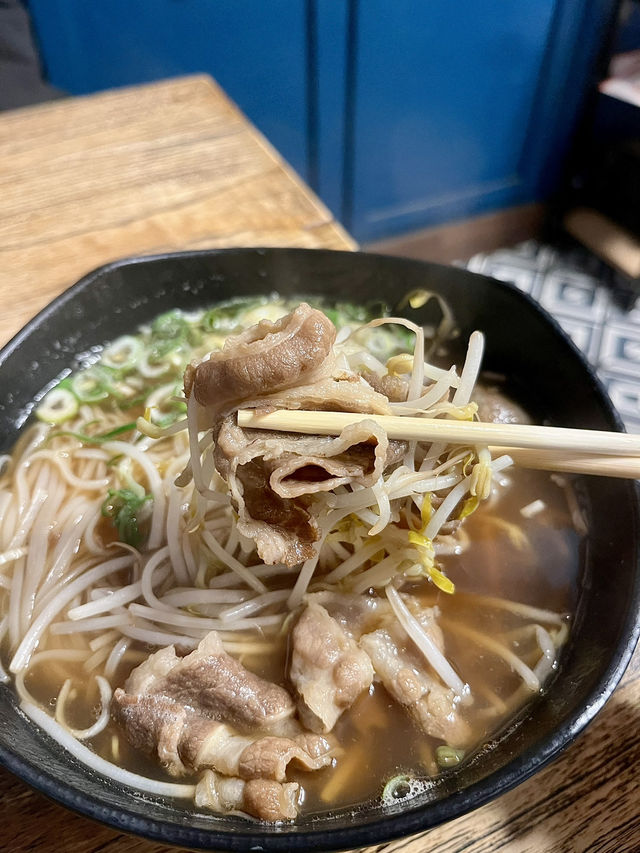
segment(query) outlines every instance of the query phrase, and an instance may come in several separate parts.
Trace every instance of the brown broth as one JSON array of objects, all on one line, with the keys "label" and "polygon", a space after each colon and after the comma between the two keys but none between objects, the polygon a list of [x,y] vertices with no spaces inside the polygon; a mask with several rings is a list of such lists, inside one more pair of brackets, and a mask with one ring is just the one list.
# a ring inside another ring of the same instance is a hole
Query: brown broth
[{"label": "brown broth", "polygon": [[[533,696],[522,688],[522,680],[494,655],[456,634],[456,624],[496,638],[515,630],[508,647],[526,657],[527,648],[533,649],[533,640],[518,630],[526,622],[506,611],[479,605],[473,595],[501,597],[561,613],[571,613],[576,595],[579,538],[572,524],[564,491],[544,473],[516,470],[508,473],[511,483],[490,507],[483,508],[466,520],[465,529],[471,541],[465,554],[443,558],[447,573],[456,583],[456,595],[441,593],[422,595],[425,606],[439,605],[445,635],[446,653],[458,673],[469,684],[475,703],[463,712],[472,729],[475,750],[491,740]],[[339,719],[333,733],[341,748],[332,766],[314,773],[295,771],[288,776],[304,788],[303,814],[320,813],[329,809],[348,808],[379,799],[385,782],[402,771],[422,777],[439,773],[434,752],[440,742],[424,734],[380,685],[376,685]],[[65,678],[72,678],[78,691],[77,700],[67,703],[67,721],[80,729],[94,722],[97,691],[82,697],[88,679],[80,664],[49,664],[37,667],[27,678],[27,687],[44,706],[54,709],[56,696]],[[136,773],[159,779],[169,779],[156,762],[131,748],[113,722],[90,745],[101,755]],[[286,638],[279,639],[270,654],[241,657],[243,664],[266,678],[286,684]],[[547,507],[532,519],[524,519],[519,510],[539,497]],[[528,545],[521,549],[512,542],[506,524],[512,524],[525,534]],[[125,663],[119,670],[115,682],[122,684],[133,665]],[[494,707],[502,703],[506,706],[497,714]]]},{"label": "brown broth", "polygon": [[[464,760],[497,735],[534,696],[522,688],[522,680],[492,652],[469,641],[460,629],[502,639],[510,650],[527,659],[534,650],[532,631],[520,630],[525,622],[507,611],[490,607],[478,597],[494,596],[565,614],[572,613],[577,593],[580,538],[573,525],[564,489],[546,474],[516,469],[505,474],[511,484],[464,522],[464,530],[470,540],[468,549],[460,555],[441,558],[446,573],[456,584],[456,595],[450,596],[422,583],[412,590],[428,606],[438,605],[445,637],[445,653],[462,679],[468,683],[475,702],[461,712],[471,727],[473,744]],[[291,772],[288,777],[299,782],[304,790],[303,814],[315,814],[379,800],[386,781],[402,772],[428,778],[439,774],[435,751],[440,742],[420,731],[405,711],[377,683],[340,717],[333,734],[340,747],[332,766],[316,773]],[[65,704],[66,723],[77,728],[89,727],[95,720],[99,693],[81,663],[49,663],[36,665],[26,678],[26,688],[52,715],[62,683],[70,677],[77,695]],[[99,755],[137,774],[157,779],[172,780],[153,759],[133,749],[112,722],[89,744]],[[281,635],[267,654],[239,657],[245,666],[267,679],[286,685],[287,639]],[[137,661],[130,657],[118,667],[113,686],[122,686]],[[545,502],[544,511],[527,520],[519,510],[538,498]],[[61,646],[73,649],[73,639],[47,636],[39,650]],[[103,518],[96,532],[106,543],[116,538],[114,526]],[[155,650],[138,644],[132,651],[147,654]],[[133,408],[127,415],[132,421],[139,412]],[[514,542],[514,532],[522,539]]]}]

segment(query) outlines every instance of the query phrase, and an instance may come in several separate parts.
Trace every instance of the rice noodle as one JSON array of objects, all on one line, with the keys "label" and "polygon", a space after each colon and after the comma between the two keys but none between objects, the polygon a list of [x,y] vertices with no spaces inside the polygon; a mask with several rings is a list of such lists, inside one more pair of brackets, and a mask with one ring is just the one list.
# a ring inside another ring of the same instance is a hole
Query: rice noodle
[{"label": "rice noodle", "polygon": [[114,630],[106,632],[96,637],[89,641],[89,647],[93,652],[106,645],[111,646],[118,638],[118,632]]},{"label": "rice noodle", "polygon": [[180,635],[160,630],[155,627],[156,626],[136,625],[129,625],[121,627],[121,633],[130,638],[149,645],[160,647],[171,645],[192,649],[196,647],[200,638],[191,637],[184,634]]},{"label": "rice noodle", "polygon": [[26,563],[25,557],[21,557],[14,561],[14,570],[9,598],[8,611],[8,627],[10,648],[14,648],[18,643],[22,634],[21,616],[22,610],[22,594],[24,583],[24,571]]},{"label": "rice noodle", "polygon": [[123,587],[115,591],[108,591],[104,596],[69,610],[67,614],[68,618],[72,620],[82,620],[95,615],[111,610],[116,607],[126,604],[139,598],[142,592],[142,582],[140,581]]},{"label": "rice noodle", "polygon": [[[307,505],[321,529],[310,559],[298,566],[262,564],[254,542],[240,532],[238,500],[233,505],[216,463],[211,414],[190,395],[184,420],[167,403],[177,381],[148,384],[136,375],[117,380],[128,400],[140,399],[153,412],[138,420],[140,431],[96,446],[83,446],[82,435],[106,436],[123,426],[123,413],[85,403],[61,432],[39,425],[20,444],[13,459],[0,456],[0,641],[12,654],[8,673],[0,665],[0,683],[13,679],[25,713],[79,760],[116,782],[156,796],[193,797],[195,786],[160,782],[123,770],[78,742],[98,738],[95,748],[102,750],[111,736],[109,713],[112,691],[152,649],[173,645],[180,655],[192,650],[213,629],[229,653],[268,668],[275,646],[283,643],[297,611],[325,590],[327,607],[334,596],[363,596],[381,626],[398,625],[443,684],[455,693],[454,716],[471,698],[470,689],[452,667],[438,638],[441,629],[468,640],[505,662],[524,682],[506,703],[486,688],[487,714],[504,713],[549,677],[567,633],[566,616],[486,596],[464,597],[486,611],[501,610],[527,623],[493,638],[435,615],[433,636],[408,605],[404,590],[439,594],[427,576],[438,564],[430,560],[470,548],[470,538],[453,517],[468,496],[486,497],[495,476],[511,462],[508,456],[492,461],[487,448],[411,442],[372,486],[348,485],[310,497]],[[412,353],[389,357],[362,349],[353,337],[359,329],[341,330],[332,361],[333,377],[348,374],[370,393],[371,389],[357,374],[363,367],[388,381],[396,401],[388,405],[395,414],[445,418],[472,418],[478,409],[471,399],[484,348],[482,334],[472,334],[461,374],[426,363],[424,330],[404,318],[383,318],[359,328],[398,324],[416,335]],[[57,696],[54,720],[26,688],[45,663]],[[127,493],[145,502],[135,518],[102,515],[107,495],[121,493],[128,513]],[[76,729],[69,725],[77,701],[84,709],[95,694],[94,677],[101,697],[89,727]],[[154,366],[145,354],[142,372],[151,377],[169,374],[165,365]],[[342,781],[335,773],[325,791],[348,781],[348,766]],[[117,736],[111,754],[122,754]]]},{"label": "rice noodle", "polygon": [[122,638],[117,641],[111,650],[104,667],[104,673],[106,678],[111,679],[115,676],[115,672],[131,643],[130,638]]},{"label": "rice noodle", "polygon": [[71,679],[67,679],[63,685],[57,697],[54,719],[75,738],[79,740],[86,740],[95,736],[105,729],[109,721],[110,713],[110,704],[112,693],[111,687],[107,679],[102,676],[96,676],[96,682],[98,686],[100,695],[100,713],[94,724],[86,729],[77,729],[69,726],[65,719],[64,707],[69,695],[71,684]]},{"label": "rice noodle", "polygon": [[202,538],[214,556],[227,566],[234,572],[249,586],[258,592],[263,593],[267,591],[266,586],[248,569],[237,560],[224,549],[217,540],[208,530],[204,530],[202,534]]},{"label": "rice noodle", "polygon": [[19,549],[23,546],[26,538],[41,507],[46,500],[48,495],[47,491],[38,489],[35,493],[31,502],[26,512],[22,518],[18,529],[9,543],[8,547],[8,551]]},{"label": "rice noodle", "polygon": [[162,609],[171,609],[158,598],[157,598],[153,590],[153,576],[155,572],[169,556],[169,546],[164,546],[149,558],[144,567],[140,582],[142,595],[147,603],[152,606]]},{"label": "rice noodle", "polygon": [[[18,559],[27,555],[29,549],[22,547],[14,547],[9,549],[0,555],[0,566],[13,562]],[[8,589],[10,586],[10,579],[5,579],[8,585]]]},{"label": "rice noodle", "polygon": [[169,550],[172,565],[177,581],[181,584],[188,584],[189,574],[182,549],[182,535],[180,531],[180,523],[182,515],[182,507],[183,499],[182,490],[175,486],[170,493],[167,515],[166,530],[166,539]]},{"label": "rice noodle", "polygon": [[23,669],[37,645],[41,635],[53,618],[80,592],[85,590],[92,584],[113,573],[129,567],[134,559],[130,555],[111,560],[90,570],[61,590],[49,604],[34,621],[20,643],[10,663],[10,672],[15,673]]},{"label": "rice noodle", "polygon": [[547,631],[541,625],[535,625],[535,633],[537,642],[542,654],[541,658],[534,668],[534,672],[541,686],[548,677],[555,666],[556,658],[556,649],[553,640]]},{"label": "rice noodle", "polygon": [[289,595],[289,590],[275,590],[237,604],[220,612],[219,617],[222,622],[230,621],[236,618],[246,618],[250,613],[255,613],[275,603],[283,602]]},{"label": "rice noodle", "polygon": [[161,782],[128,771],[102,758],[82,744],[63,727],[38,707],[28,702],[21,702],[20,707],[23,713],[79,761],[101,775],[106,777],[118,785],[122,785],[157,796],[184,799],[193,799],[195,792],[195,785],[190,785]]},{"label": "rice noodle", "polygon": [[190,627],[203,632],[222,628],[233,631],[259,627],[264,628],[281,624],[284,616],[280,614],[251,618],[225,621],[218,619],[191,615],[177,611],[163,610],[155,610],[143,604],[130,604],[129,612],[152,621],[157,621],[164,624],[182,627]]},{"label": "rice noodle", "polygon": [[210,604],[223,606],[227,604],[240,602],[245,600],[250,594],[248,590],[235,590],[219,589],[201,590],[189,588],[187,589],[174,589],[162,596],[159,603],[174,607],[179,607]]},{"label": "rice noodle", "polygon": [[87,657],[86,650],[66,648],[64,649],[53,649],[37,653],[33,655],[27,667],[14,675],[14,685],[17,693],[21,701],[37,704],[36,700],[25,687],[24,681],[27,674],[40,664],[49,661],[83,662]]},{"label": "rice noodle", "polygon": [[96,479],[82,478],[75,475],[68,464],[66,459],[62,457],[55,451],[50,451],[40,450],[33,454],[32,461],[38,459],[45,459],[49,461],[57,467],[65,482],[74,488],[89,491],[104,491],[109,484],[109,480],[106,476]]},{"label": "rice noodle", "polygon": [[59,635],[98,631],[121,626],[126,624],[130,621],[126,611],[122,611],[124,612],[80,620],[63,622],[57,622],[49,627],[51,634],[57,636]]}]

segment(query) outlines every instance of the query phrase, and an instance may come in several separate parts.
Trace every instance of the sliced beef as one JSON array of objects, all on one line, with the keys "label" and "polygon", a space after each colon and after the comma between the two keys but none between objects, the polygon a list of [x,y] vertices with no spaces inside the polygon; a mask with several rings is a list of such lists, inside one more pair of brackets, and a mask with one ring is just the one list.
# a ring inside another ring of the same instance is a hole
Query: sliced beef
[{"label": "sliced beef", "polygon": [[320,539],[320,528],[310,508],[314,496],[348,484],[373,485],[387,468],[400,461],[406,449],[404,442],[389,442],[383,430],[371,420],[346,428],[339,437],[308,436],[239,429],[231,415],[239,406],[260,410],[276,408],[347,411],[365,414],[390,414],[389,400],[353,371],[338,366],[333,350],[336,332],[327,316],[304,303],[277,322],[262,321],[239,335],[228,338],[222,350],[214,352],[198,365],[190,365],[185,372],[185,393],[190,399],[190,418],[196,418],[199,430],[213,429],[215,467],[229,487],[232,500],[239,516],[239,532],[255,541],[259,556],[266,564],[283,563],[292,567],[314,556],[314,543]]},{"label": "sliced beef", "polygon": [[305,770],[317,770],[331,762],[330,745],[323,737],[300,734],[300,740],[285,737],[240,735],[226,724],[211,719],[174,700],[155,695],[131,695],[119,688],[114,693],[112,704],[112,715],[124,730],[131,745],[149,755],[156,757],[171,775],[178,776],[191,772],[209,768],[229,776],[236,776],[246,779],[265,778],[281,782],[286,780],[287,765],[293,761]]},{"label": "sliced beef", "polygon": [[253,814],[263,820],[273,822],[285,819],[294,819],[297,813],[297,797],[299,790],[299,785],[295,783],[280,784],[271,780],[257,779],[249,781],[245,785],[243,803],[244,808],[249,814]]},{"label": "sliced beef", "polygon": [[[455,747],[465,747],[470,739],[470,728],[459,714],[458,699],[453,691],[442,684],[436,675],[413,648],[411,642],[396,625],[379,629],[363,636],[360,641],[361,648],[369,655],[376,674],[389,694],[403,706],[425,732]],[[423,627],[428,629],[436,645],[442,648],[442,636],[433,619],[428,618],[429,614],[425,612],[420,620]]]},{"label": "sliced beef", "polygon": [[331,746],[327,740],[321,736],[304,733],[293,738],[275,737],[271,736],[261,738],[245,748],[240,757],[238,765],[238,775],[245,779],[264,778],[285,781],[287,766],[292,761],[304,770],[316,770],[326,766],[332,761]]},{"label": "sliced beef", "polygon": [[267,564],[283,563],[290,566],[295,566],[313,556],[313,543],[319,539],[320,531],[317,522],[307,507],[307,501],[283,498],[272,489],[269,482],[270,474],[262,459],[255,459],[238,468],[234,484],[242,496],[236,503],[239,511],[238,530],[254,541],[261,559]]},{"label": "sliced beef", "polygon": [[297,816],[300,787],[298,783],[279,783],[271,780],[259,779],[247,781],[237,778],[230,778],[209,770],[204,773],[196,788],[195,800],[197,807],[210,809],[216,812],[223,813],[234,811],[243,811],[261,820],[273,822],[293,819]]},{"label": "sliced beef", "polygon": [[[192,770],[198,770],[202,765],[198,758],[204,744],[208,741],[216,741],[220,751],[207,766],[212,766],[221,772],[227,773],[230,767],[237,766],[239,755],[248,744],[246,737],[241,739],[240,744],[233,743],[233,732],[222,723],[204,718],[192,710],[171,699],[154,695],[132,695],[119,688],[114,692],[111,708],[113,719],[122,727],[130,744],[150,756],[157,757],[164,768],[173,776],[181,776]],[[215,751],[210,748],[206,752],[211,756]]]},{"label": "sliced beef", "polygon": [[387,600],[375,596],[338,593],[326,590],[306,595],[306,600],[309,604],[314,603],[321,605],[340,626],[347,636],[358,641],[363,634],[369,633],[378,628],[394,618]]},{"label": "sliced beef", "polygon": [[368,657],[320,604],[310,603],[303,612],[293,630],[291,637],[292,649],[289,675],[298,695],[300,716],[305,726],[313,731],[326,733],[331,731],[342,712],[351,706],[362,692],[370,687],[374,674],[371,662]]},{"label": "sliced beef", "polygon": [[157,651],[132,672],[125,685],[128,694],[149,694],[166,698],[193,709],[212,719],[232,723],[238,730],[249,732],[270,730],[294,714],[295,706],[289,694],[284,688],[263,679],[246,669],[225,651],[217,632],[210,632],[200,643],[195,651],[183,658],[176,656],[173,646]]},{"label": "sliced beef", "polygon": [[243,430],[235,424],[231,417],[220,423],[216,438],[215,461],[217,470],[226,481],[239,516],[238,527],[241,533],[255,541],[259,555],[266,564],[283,563],[292,567],[313,555],[313,543],[320,538],[319,528],[309,508],[311,496],[320,492],[326,492],[346,484],[373,485],[385,470],[400,461],[405,448],[402,442],[389,442],[383,429],[370,419],[344,428],[339,437],[293,435],[257,430]]},{"label": "sliced beef", "polygon": [[341,371],[338,375],[322,378],[313,383],[291,388],[280,392],[271,393],[269,388],[263,390],[263,395],[243,401],[242,408],[268,409],[275,408],[298,410],[337,411],[372,414],[390,414],[389,402],[386,396],[366,382],[356,373]]},{"label": "sliced beef", "polygon": [[504,424],[530,424],[531,420],[524,409],[502,392],[498,386],[490,384],[486,385],[478,383],[474,388],[473,399],[478,405],[478,419],[483,422],[492,422]]},{"label": "sliced beef", "polygon": [[195,366],[190,365],[185,373],[185,394],[194,396],[200,405],[218,413],[232,410],[239,402],[263,393],[266,388],[273,392],[308,383],[326,370],[326,361],[331,359],[336,333],[333,323],[321,312],[302,302],[294,311],[274,322],[263,320],[238,335],[228,337],[221,351],[212,352],[208,359]]},{"label": "sliced beef", "polygon": [[[183,775],[186,771],[179,749],[188,714],[187,709],[171,700],[153,696],[139,696],[129,695],[119,687],[114,693],[111,705],[112,717],[123,729],[131,746],[151,756],[156,756],[164,768],[173,776]],[[215,727],[221,724],[213,723]]]},{"label": "sliced beef", "polygon": [[[113,718],[122,728],[132,746],[156,758],[175,777],[209,768],[227,776],[247,780],[269,780],[279,783],[285,782],[288,765],[292,762],[310,772],[326,766],[332,761],[332,745],[325,737],[302,730],[298,721],[293,719],[294,704],[286,690],[251,673],[224,652],[218,635],[212,631],[189,656],[178,658],[173,647],[158,650],[131,673],[124,690],[119,688],[114,692],[111,708]],[[269,791],[273,810],[279,789],[268,786],[262,790]],[[246,808],[251,813],[261,816],[262,812]]]}]

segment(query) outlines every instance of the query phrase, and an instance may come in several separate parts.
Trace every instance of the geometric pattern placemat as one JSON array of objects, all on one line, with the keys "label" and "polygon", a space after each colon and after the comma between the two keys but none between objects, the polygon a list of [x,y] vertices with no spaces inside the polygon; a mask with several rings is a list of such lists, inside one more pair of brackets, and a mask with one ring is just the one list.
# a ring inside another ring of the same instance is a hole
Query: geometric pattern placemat
[{"label": "geometric pattern placemat", "polygon": [[622,280],[600,261],[582,248],[560,249],[529,240],[515,247],[473,257],[464,264],[470,270],[513,283],[538,301],[559,323],[595,368],[628,430],[640,434],[640,297],[631,293]]}]

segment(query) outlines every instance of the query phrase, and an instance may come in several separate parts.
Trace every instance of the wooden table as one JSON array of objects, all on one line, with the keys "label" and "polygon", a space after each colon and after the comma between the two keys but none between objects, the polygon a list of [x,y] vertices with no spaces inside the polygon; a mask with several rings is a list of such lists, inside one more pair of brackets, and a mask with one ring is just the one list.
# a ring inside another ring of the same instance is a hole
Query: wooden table
[{"label": "wooden table", "polygon": [[[0,116],[0,343],[5,343],[40,307],[92,268],[121,256],[190,248],[254,245],[353,248],[355,244],[299,179],[208,77],[199,76],[35,107]],[[637,653],[623,683],[596,722],[558,761],[519,788],[473,814],[413,839],[370,849],[369,853],[495,853],[634,853],[640,850],[640,799],[635,781],[640,763],[640,657]],[[28,850],[49,853],[159,853],[170,848],[123,835],[71,813],[34,792],[6,772],[0,770],[0,848],[15,853]]]}]

